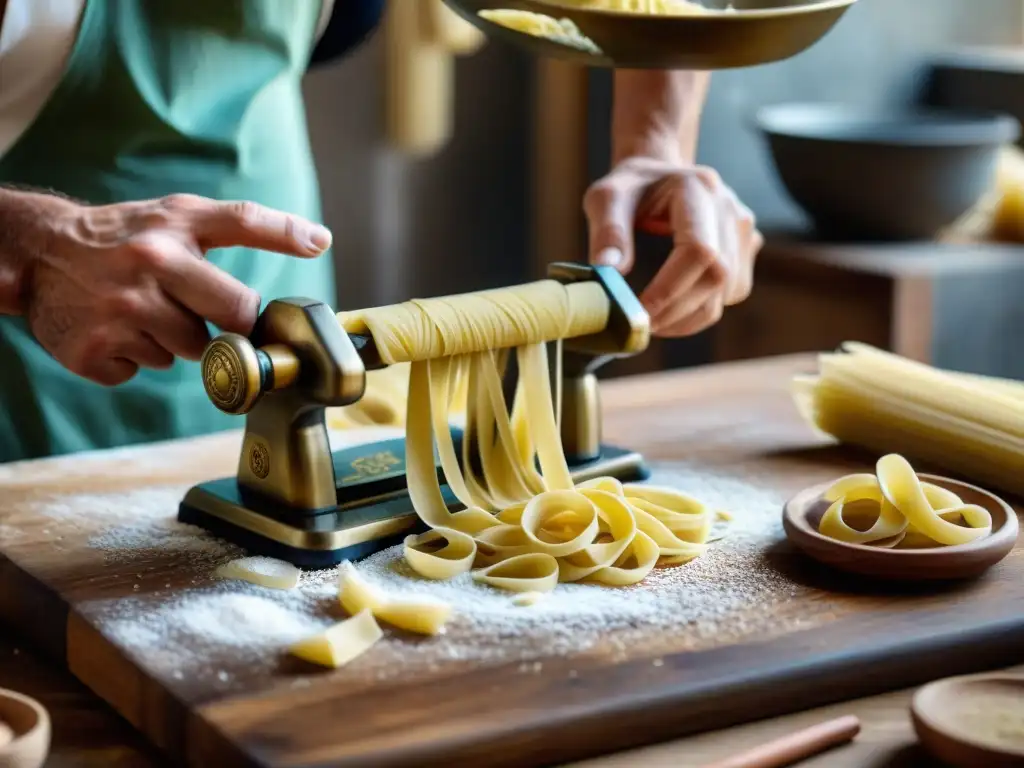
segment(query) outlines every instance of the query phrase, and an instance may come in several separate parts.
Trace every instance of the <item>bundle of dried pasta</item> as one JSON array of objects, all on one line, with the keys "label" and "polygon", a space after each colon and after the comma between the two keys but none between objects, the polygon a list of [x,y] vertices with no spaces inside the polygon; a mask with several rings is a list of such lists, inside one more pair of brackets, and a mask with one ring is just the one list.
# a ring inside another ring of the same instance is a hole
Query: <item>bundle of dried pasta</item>
[{"label": "bundle of dried pasta", "polygon": [[991,534],[992,518],[987,510],[977,505],[964,503],[958,495],[940,486],[920,480],[907,460],[898,454],[888,454],[877,461],[875,474],[852,474],[839,479],[822,496],[830,505],[820,520],[819,530],[821,534],[843,542],[887,548],[923,548],[965,544]]},{"label": "bundle of dried pasta", "polygon": [[842,442],[857,445],[882,454],[896,452],[916,458],[1011,493],[1024,493],[1024,383],[940,370],[860,343],[846,342],[838,352],[819,356],[819,374],[794,378],[793,393],[799,410],[812,425]]},{"label": "bundle of dried pasta", "polygon": [[[394,363],[412,361],[406,415],[406,461],[408,488],[415,511],[431,530],[405,540],[405,561],[423,577],[443,580],[474,570],[473,579],[509,591],[536,593],[551,591],[559,581],[588,581],[614,585],[633,584],[643,579],[656,565],[679,565],[704,553],[716,512],[700,501],[675,490],[641,485],[624,485],[609,477],[574,486],[561,445],[554,405],[560,398],[551,388],[545,343],[603,330],[610,310],[607,296],[597,283],[561,284],[551,280],[489,292],[413,302],[338,315],[347,332],[371,333],[383,360]],[[466,425],[460,462],[448,425],[456,382],[467,381]],[[519,379],[510,413],[501,383],[509,348],[516,346]],[[442,495],[434,458],[435,447],[448,486],[464,508],[452,513]]]}]

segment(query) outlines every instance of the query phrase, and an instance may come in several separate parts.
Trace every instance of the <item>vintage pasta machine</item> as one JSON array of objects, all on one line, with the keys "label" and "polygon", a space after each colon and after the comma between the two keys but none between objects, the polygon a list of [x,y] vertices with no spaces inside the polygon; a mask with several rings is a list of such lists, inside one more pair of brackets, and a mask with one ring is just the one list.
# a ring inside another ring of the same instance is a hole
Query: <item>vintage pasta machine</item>
[{"label": "vintage pasta machine", "polygon": [[[254,553],[283,559],[302,567],[326,567],[347,559],[354,560],[394,544],[420,527],[406,490],[404,439],[389,440],[331,452],[324,409],[356,403],[364,394],[367,370],[383,367],[371,337],[345,333],[332,310],[323,303],[301,299],[272,300],[262,312],[250,337],[226,333],[210,341],[200,363],[206,391],[215,406],[226,413],[247,415],[237,475],[193,486],[179,506],[179,521],[197,525]],[[647,470],[640,454],[602,442],[597,369],[612,358],[636,354],[647,348],[650,333],[648,315],[621,275],[612,268],[560,263],[550,265],[548,277],[563,282],[598,281],[611,301],[606,329],[596,334],[563,340],[560,434],[566,456],[576,481],[607,475],[625,480],[646,478]],[[452,508],[458,504],[441,477],[442,488]],[[453,439],[461,441],[461,431],[453,427]]]}]

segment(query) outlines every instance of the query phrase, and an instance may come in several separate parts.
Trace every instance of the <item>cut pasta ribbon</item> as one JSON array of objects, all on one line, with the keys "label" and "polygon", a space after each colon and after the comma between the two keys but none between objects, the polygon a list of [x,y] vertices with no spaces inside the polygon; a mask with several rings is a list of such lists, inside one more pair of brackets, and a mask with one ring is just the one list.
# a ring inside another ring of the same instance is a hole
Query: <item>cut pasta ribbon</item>
[{"label": "cut pasta ribbon", "polygon": [[[953,546],[967,543],[991,534],[992,521],[989,512],[978,505],[966,504],[953,492],[933,484],[921,482],[907,460],[898,454],[888,454],[877,461],[875,474],[855,474],[842,477],[823,494],[823,499],[831,503],[818,525],[821,534],[843,542],[894,548],[920,548],[932,546]],[[868,521],[869,525],[851,525],[847,518],[857,518],[860,523]],[[857,509],[864,514],[849,514]]]},{"label": "cut pasta ribbon", "polygon": [[406,631],[427,635],[435,635],[441,632],[452,614],[452,607],[444,602],[430,599],[402,598],[386,595],[362,579],[352,564],[345,561],[339,568],[339,599],[344,609],[351,615],[357,615],[365,610],[370,611],[376,619]]},{"label": "cut pasta ribbon", "polygon": [[314,636],[293,645],[290,650],[291,654],[308,662],[330,668],[336,668],[348,663],[366,652],[383,637],[382,631],[369,610],[363,610],[350,618],[337,624]]},{"label": "cut pasta ribbon", "polygon": [[[431,531],[405,539],[404,560],[419,576],[442,581],[476,570],[474,581],[516,593],[545,593],[561,582],[587,581],[612,586],[636,584],[658,566],[680,565],[703,554],[718,512],[698,500],[672,489],[627,484],[605,477],[574,485],[562,448],[555,414],[561,393],[553,392],[545,343],[601,331],[608,321],[609,301],[601,286],[587,282],[565,285],[553,281],[468,295],[418,301],[338,315],[347,332],[371,333],[382,360],[394,365],[411,361],[405,413],[407,486],[416,513]],[[448,424],[460,392],[465,392],[466,424],[461,449],[457,451]],[[510,347],[516,344],[518,379],[510,409],[501,385]],[[446,483],[464,509],[453,513],[442,495],[436,464],[439,460]]]}]

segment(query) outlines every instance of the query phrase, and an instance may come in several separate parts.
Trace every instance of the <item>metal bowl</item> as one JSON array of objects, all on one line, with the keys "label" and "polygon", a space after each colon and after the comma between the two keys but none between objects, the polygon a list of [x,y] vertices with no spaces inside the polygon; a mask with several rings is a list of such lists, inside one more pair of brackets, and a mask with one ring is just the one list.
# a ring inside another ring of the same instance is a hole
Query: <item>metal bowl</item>
[{"label": "metal bowl", "polygon": [[850,239],[908,240],[930,238],[955,221],[977,203],[993,184],[1000,148],[1020,137],[1020,123],[1006,115],[906,108],[885,111],[830,104],[786,104],[762,109],[755,120],[767,139],[778,175],[792,198],[808,213],[819,234]]},{"label": "metal bowl", "polygon": [[[508,42],[539,56],[563,59],[587,66],[621,68],[714,70],[754,66],[786,59],[804,51],[823,37],[856,0],[732,0],[736,12],[686,16],[661,16],[624,12],[586,9],[558,0],[444,0],[451,8],[490,37]],[[502,9],[527,11],[570,20],[602,51],[597,54],[519,32],[479,17],[479,11]],[[729,6],[728,0],[703,0],[704,7],[722,11]]]}]

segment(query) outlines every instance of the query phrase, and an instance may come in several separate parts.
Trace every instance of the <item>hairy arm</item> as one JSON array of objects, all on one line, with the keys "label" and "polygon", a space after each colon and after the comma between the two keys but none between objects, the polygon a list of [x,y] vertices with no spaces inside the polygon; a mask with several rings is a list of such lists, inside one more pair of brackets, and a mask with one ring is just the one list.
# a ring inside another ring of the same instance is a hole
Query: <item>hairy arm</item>
[{"label": "hairy arm", "polygon": [[[49,236],[45,222],[52,221],[72,204],[59,196],[31,191],[26,191],[0,186],[0,315],[23,315],[26,309],[30,270],[36,255],[46,249]],[[1,9],[4,0],[0,0]]]},{"label": "hairy arm", "polygon": [[691,164],[695,161],[700,122],[711,76],[706,72],[619,70],[614,75],[614,96],[612,120],[612,166],[630,157],[638,156],[657,157],[670,161]]},{"label": "hairy arm", "polygon": [[37,342],[71,372],[110,386],[129,380],[140,367],[167,368],[178,357],[198,359],[208,339],[207,321],[227,331],[249,334],[257,317],[260,295],[204,258],[208,250],[236,246],[303,257],[316,257],[330,246],[331,233],[316,223],[247,201],[219,201],[186,194],[93,207],[55,194],[0,187],[0,314],[24,316]]}]

